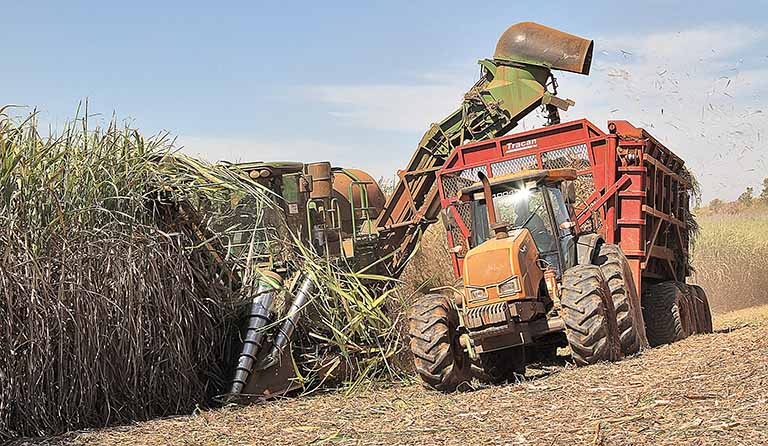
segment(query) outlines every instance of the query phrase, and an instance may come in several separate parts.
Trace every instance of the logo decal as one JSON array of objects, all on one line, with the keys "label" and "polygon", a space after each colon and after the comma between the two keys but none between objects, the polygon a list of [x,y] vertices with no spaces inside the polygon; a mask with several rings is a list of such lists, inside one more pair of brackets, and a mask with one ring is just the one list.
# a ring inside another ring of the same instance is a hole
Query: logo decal
[{"label": "logo decal", "polygon": [[505,153],[507,154],[518,151],[526,149],[530,149],[538,147],[536,138],[533,139],[520,141],[512,143],[507,143],[505,146]]}]

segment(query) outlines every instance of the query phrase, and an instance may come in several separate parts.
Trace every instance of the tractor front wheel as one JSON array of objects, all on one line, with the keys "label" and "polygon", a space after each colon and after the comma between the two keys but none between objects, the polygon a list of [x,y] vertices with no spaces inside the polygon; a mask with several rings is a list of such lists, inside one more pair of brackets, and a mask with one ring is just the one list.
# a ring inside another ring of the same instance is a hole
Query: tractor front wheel
[{"label": "tractor front wheel", "polygon": [[457,331],[458,325],[458,313],[446,297],[440,294],[427,294],[414,303],[409,312],[408,318],[409,324],[410,348],[413,354],[416,370],[427,387],[446,392],[454,391],[459,384],[469,380],[469,359],[459,344]]}]

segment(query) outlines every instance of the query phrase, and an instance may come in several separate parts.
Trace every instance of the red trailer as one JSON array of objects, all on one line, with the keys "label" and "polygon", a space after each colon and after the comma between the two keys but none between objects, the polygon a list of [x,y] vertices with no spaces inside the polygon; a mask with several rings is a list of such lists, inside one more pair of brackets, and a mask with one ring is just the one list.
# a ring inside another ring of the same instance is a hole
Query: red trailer
[{"label": "red trailer", "polygon": [[609,121],[607,134],[586,119],[566,123],[470,144],[458,148],[452,153],[439,174],[441,204],[445,212],[451,212],[458,224],[447,236],[452,249],[454,270],[457,277],[461,276],[464,255],[469,251],[469,205],[458,200],[459,190],[477,181],[477,172],[482,171],[490,178],[528,169],[548,169],[569,167],[577,170],[577,223],[582,231],[602,234],[606,242],[618,244],[631,264],[639,294],[644,284],[666,281],[684,281],[691,271],[689,260],[690,204],[691,180],[682,160],[643,129],[635,127],[627,121]]}]

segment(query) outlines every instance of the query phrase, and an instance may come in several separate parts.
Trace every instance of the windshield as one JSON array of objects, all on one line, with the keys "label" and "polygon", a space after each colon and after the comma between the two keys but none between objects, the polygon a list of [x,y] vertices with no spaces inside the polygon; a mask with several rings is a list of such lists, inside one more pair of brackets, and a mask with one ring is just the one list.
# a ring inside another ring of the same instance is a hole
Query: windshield
[{"label": "windshield", "polygon": [[[498,221],[506,223],[513,229],[525,227],[529,230],[540,253],[557,251],[558,239],[554,233],[541,190],[538,188],[528,189],[506,185],[496,185],[492,190],[494,205]],[[477,201],[473,209],[473,247],[490,238],[491,233],[488,221],[487,210],[484,201]]]}]

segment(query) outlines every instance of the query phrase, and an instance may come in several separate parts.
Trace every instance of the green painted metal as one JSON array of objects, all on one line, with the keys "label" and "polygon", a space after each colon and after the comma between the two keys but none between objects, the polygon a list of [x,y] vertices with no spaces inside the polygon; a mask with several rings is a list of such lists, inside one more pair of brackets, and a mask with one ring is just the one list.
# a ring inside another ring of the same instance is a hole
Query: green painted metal
[{"label": "green painted metal", "polygon": [[332,198],[330,202],[331,212],[331,228],[328,229],[339,231],[340,236],[340,240],[342,239],[341,234],[342,227],[341,218],[340,207],[339,202],[337,198]]},{"label": "green painted metal", "polygon": [[282,191],[281,195],[286,202],[293,203],[298,203],[300,191],[299,190],[299,184],[301,177],[301,173],[295,173],[282,176],[284,180],[282,183]]},{"label": "green painted metal", "polygon": [[300,162],[284,161],[272,161],[268,162],[260,161],[255,161],[253,162],[233,163],[232,166],[247,171],[263,168],[270,168],[284,174],[300,172],[303,170],[304,164]]},{"label": "green painted metal", "polygon": [[353,236],[353,245],[358,236],[358,232],[353,195],[355,186],[359,188],[360,192],[361,230],[363,225],[367,225],[368,233],[369,235],[372,231],[372,222],[369,216],[369,205],[366,186],[372,183],[365,181],[354,181],[350,183],[348,190],[350,201]]}]

